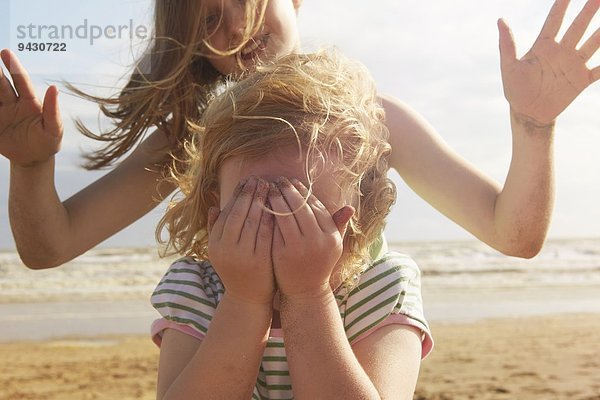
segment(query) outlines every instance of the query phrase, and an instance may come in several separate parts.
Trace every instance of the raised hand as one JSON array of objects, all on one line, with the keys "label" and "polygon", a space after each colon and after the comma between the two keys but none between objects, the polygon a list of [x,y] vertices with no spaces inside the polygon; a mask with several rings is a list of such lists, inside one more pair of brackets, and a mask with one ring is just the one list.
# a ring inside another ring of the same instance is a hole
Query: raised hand
[{"label": "raised hand", "polygon": [[278,288],[282,296],[311,296],[329,290],[331,275],[343,252],[343,238],[348,222],[355,211],[351,206],[344,206],[332,216],[325,206],[313,195],[308,196],[308,191],[302,183],[295,179],[291,182],[285,178],[280,178],[276,184],[272,184],[269,193],[269,200],[272,209],[276,214],[272,251],[274,271]]},{"label": "raised hand", "polygon": [[214,207],[209,210],[208,238],[208,252],[210,261],[222,280],[229,296],[233,296],[242,301],[260,304],[271,304],[275,293],[275,282],[271,257],[271,249],[273,234],[273,216],[265,207],[269,187],[268,182],[252,177],[245,181],[240,182],[229,202],[221,212]]},{"label": "raised hand", "polygon": [[513,112],[535,124],[546,125],[553,123],[560,113],[587,87],[600,78],[600,66],[590,69],[585,65],[600,47],[600,28],[577,49],[577,46],[595,14],[600,7],[600,0],[589,0],[568,29],[561,40],[557,42],[556,37],[561,27],[570,0],[556,0],[538,37],[532,47],[521,59],[517,59],[515,44],[509,27],[503,20],[499,20],[501,68],[505,96],[509,103]]},{"label": "raised hand", "polygon": [[0,153],[9,159],[12,163],[23,166],[29,166],[46,161],[59,151],[63,133],[63,126],[58,106],[58,89],[53,85],[48,88],[45,95],[43,104],[37,99],[31,82],[27,72],[20,63],[16,56],[11,51],[4,49],[0,54],[3,62],[9,71],[15,87],[13,87],[0,67]]}]

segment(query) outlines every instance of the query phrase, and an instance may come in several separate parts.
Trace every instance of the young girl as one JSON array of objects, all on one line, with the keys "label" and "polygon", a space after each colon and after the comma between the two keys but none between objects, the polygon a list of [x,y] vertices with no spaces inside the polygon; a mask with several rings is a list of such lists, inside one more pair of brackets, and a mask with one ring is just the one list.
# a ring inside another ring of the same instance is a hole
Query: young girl
[{"label": "young girl", "polygon": [[432,341],[422,308],[418,267],[407,257],[390,252],[373,264],[367,246],[378,237],[395,196],[395,187],[386,177],[390,148],[374,84],[364,69],[332,53],[324,53],[286,56],[274,64],[263,66],[213,101],[206,110],[188,149],[184,170],[172,173],[183,194],[162,219],[157,232],[166,227],[170,235],[168,242],[176,252],[190,255],[173,263],[152,296],[152,303],[163,317],[152,325],[153,340],[161,347],[157,398],[298,399],[412,399],[421,359],[431,350]]},{"label": "young girl", "polygon": [[[11,224],[18,250],[25,264],[33,268],[46,268],[59,265],[79,255],[143,216],[175,189],[169,184],[156,185],[173,154],[178,155],[188,133],[185,122],[197,120],[226,75],[251,67],[255,62],[299,50],[295,16],[302,0],[218,0],[186,1],[155,0],[155,36],[149,56],[140,61],[140,71],[151,70],[149,74],[133,73],[130,81],[117,98],[107,99],[89,98],[98,101],[104,114],[115,120],[116,128],[98,137],[80,125],[85,134],[106,142],[104,149],[89,156],[88,168],[95,169],[110,166],[129,150],[136,149],[110,173],[63,202],[58,197],[54,184],[54,155],[59,149],[63,131],[57,103],[57,88],[48,88],[42,105],[37,99],[26,72],[12,52],[3,49],[1,55],[13,78],[14,89],[5,76],[0,76],[0,152],[12,161],[9,206]],[[598,0],[589,0],[560,41],[556,40],[569,0],[556,0],[537,40],[523,58],[517,60],[510,30],[503,21],[499,20],[501,68],[505,95],[509,103],[513,142],[512,162],[503,187],[484,175],[450,149],[430,125],[407,105],[392,97],[382,97],[392,151],[389,163],[418,195],[485,243],[508,255],[530,257],[538,252],[545,238],[553,205],[552,143],[556,118],[587,86],[600,78],[600,68],[588,69],[586,63],[600,46],[600,33],[596,32],[578,48],[576,47],[599,6]],[[142,141],[147,130],[154,127],[154,131]]]}]

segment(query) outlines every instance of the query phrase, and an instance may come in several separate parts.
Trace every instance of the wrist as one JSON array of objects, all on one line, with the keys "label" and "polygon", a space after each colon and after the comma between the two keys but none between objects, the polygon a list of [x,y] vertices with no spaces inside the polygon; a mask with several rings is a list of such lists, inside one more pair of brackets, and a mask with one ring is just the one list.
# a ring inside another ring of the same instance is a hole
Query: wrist
[{"label": "wrist", "polygon": [[232,306],[237,309],[246,313],[257,314],[266,314],[272,315],[272,306],[273,298],[264,301],[260,300],[248,299],[229,292],[225,291],[222,298],[220,303],[223,304],[224,303]]},{"label": "wrist", "polygon": [[14,170],[33,172],[37,170],[44,170],[53,166],[55,159],[55,155],[53,155],[46,160],[38,161],[34,161],[27,163],[22,164],[15,162],[11,160],[10,163],[11,168]]},{"label": "wrist", "polygon": [[520,113],[516,111],[511,107],[510,110],[510,116],[512,124],[517,124],[521,126],[527,130],[531,132],[536,131],[546,131],[551,130],[555,127],[556,119],[548,122],[541,122],[529,116]]},{"label": "wrist", "polygon": [[280,295],[280,300],[282,312],[286,309],[301,307],[321,307],[332,301],[335,301],[335,297],[329,283],[327,283],[308,291],[293,293],[286,293],[282,292]]}]

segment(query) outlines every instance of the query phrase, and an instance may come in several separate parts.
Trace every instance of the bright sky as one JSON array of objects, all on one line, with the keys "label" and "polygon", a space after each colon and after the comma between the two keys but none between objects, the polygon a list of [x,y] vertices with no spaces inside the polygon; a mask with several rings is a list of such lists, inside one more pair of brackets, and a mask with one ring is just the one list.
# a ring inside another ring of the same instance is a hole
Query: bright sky
[{"label": "bright sky", "polygon": [[[531,46],[552,4],[553,0],[486,0],[484,8],[479,0],[441,0],[417,1],[379,0],[375,2],[356,0],[305,0],[299,15],[300,32],[305,50],[334,45],[349,56],[365,63],[373,75],[381,92],[396,96],[414,107],[436,128],[451,147],[494,179],[503,182],[510,162],[511,146],[507,104],[503,97],[500,76],[496,20],[503,16],[512,27],[520,56]],[[115,85],[119,77],[126,74],[131,52],[139,50],[129,39],[130,27],[151,27],[151,0],[84,2],[74,0],[42,1],[0,0],[0,46],[17,50],[18,43],[27,41],[18,37],[30,25],[88,25],[79,31],[80,37],[67,41],[67,52],[17,52],[33,77],[38,94],[41,98],[48,84],[61,78],[83,85]],[[549,237],[600,237],[600,206],[600,112],[600,84],[595,84],[579,97],[559,119],[556,137],[556,205]],[[469,234],[440,214],[413,193],[396,174],[391,174],[398,187],[398,199],[385,231],[389,240],[448,240],[470,238]],[[56,184],[61,197],[66,198],[99,177],[99,173],[86,172],[77,167],[79,150],[93,146],[92,142],[78,134],[70,121],[76,115],[93,127],[97,127],[97,107],[62,92],[60,103],[66,126],[63,149],[57,156]],[[103,246],[144,246],[153,244],[154,226],[165,207],[161,207],[129,228],[105,242]],[[13,248],[7,214],[7,201],[9,164],[3,157],[0,161],[0,248]],[[108,34],[116,36],[119,25],[129,27],[121,29],[122,39],[97,39],[90,45],[91,25],[105,28],[111,24],[117,28]],[[573,0],[566,21],[570,23],[586,1]],[[590,65],[600,65],[600,56],[596,56]],[[598,16],[591,26],[600,27]]]}]

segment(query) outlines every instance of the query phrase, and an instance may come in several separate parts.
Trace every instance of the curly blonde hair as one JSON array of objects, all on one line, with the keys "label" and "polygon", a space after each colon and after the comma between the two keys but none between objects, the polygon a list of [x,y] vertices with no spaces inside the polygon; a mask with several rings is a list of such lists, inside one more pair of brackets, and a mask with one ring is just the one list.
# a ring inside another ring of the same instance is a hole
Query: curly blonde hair
[{"label": "curly blonde hair", "polygon": [[[225,160],[231,157],[256,158],[272,152],[274,146],[296,145],[306,156],[306,166],[311,183],[315,178],[313,164],[318,160],[330,162],[335,159],[335,175],[343,185],[342,189],[355,200],[356,211],[349,223],[344,239],[344,247],[349,254],[340,270],[342,281],[350,287],[368,265],[370,244],[381,235],[386,217],[396,197],[395,186],[386,176],[391,148],[387,140],[388,132],[384,124],[384,112],[377,97],[374,82],[363,66],[330,50],[311,54],[293,54],[261,66],[241,80],[231,85],[208,106],[199,123],[188,122],[195,134],[192,140],[185,144],[185,157],[171,169],[170,180],[175,181],[179,188],[168,210],[159,223],[156,233],[158,242],[165,244],[164,254],[180,253],[207,260],[207,233],[208,209],[213,206],[218,207],[219,171]],[[162,240],[161,233],[166,228],[169,239]]]}]

